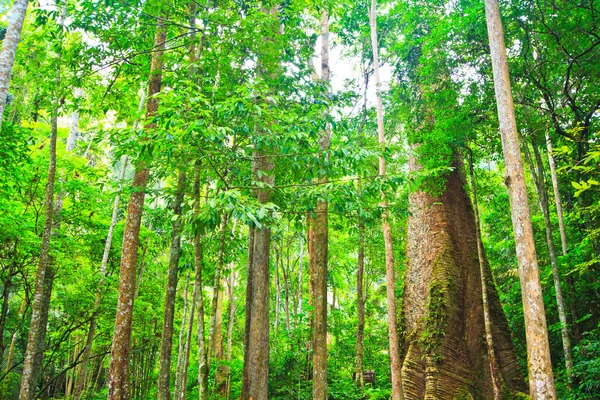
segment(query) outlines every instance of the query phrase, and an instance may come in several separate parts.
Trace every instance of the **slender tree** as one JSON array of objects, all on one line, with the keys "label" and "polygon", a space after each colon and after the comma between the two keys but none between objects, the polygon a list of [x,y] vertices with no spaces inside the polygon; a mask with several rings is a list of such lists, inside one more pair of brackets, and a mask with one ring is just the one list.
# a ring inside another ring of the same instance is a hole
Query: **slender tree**
[{"label": "slender tree", "polygon": [[[130,386],[130,373],[129,366],[131,346],[131,325],[135,295],[136,269],[140,228],[146,189],[150,171],[146,161],[141,160],[136,164],[132,183],[133,189],[129,201],[123,239],[120,269],[119,293],[114,331],[113,335],[109,376],[109,400],[127,400],[131,399]],[[154,96],[161,91],[163,58],[167,29],[162,18],[157,23],[152,56],[146,113],[147,122],[144,130],[152,130],[156,128],[156,123],[152,120],[158,109],[158,99]]]},{"label": "slender tree", "polygon": [[508,188],[520,278],[524,311],[527,346],[530,394],[533,400],[556,398],[543,299],[528,202],[522,161],[519,144],[503,31],[498,0],[485,0],[485,7],[495,90],[506,171],[505,182]]},{"label": "slender tree", "polygon": [[[382,193],[382,199],[380,205],[383,210],[382,215],[382,228],[385,246],[387,301],[389,348],[391,372],[392,388],[392,400],[400,400],[404,398],[402,386],[400,344],[398,329],[396,307],[396,288],[395,267],[392,243],[393,242],[389,220],[389,213],[386,193]],[[381,87],[379,67],[377,25],[376,17],[377,15],[376,0],[372,0],[369,15],[371,34],[371,41],[373,54],[374,76],[376,95],[377,124],[378,138],[382,153],[386,145],[383,109],[381,94]],[[379,167],[378,172],[379,176],[383,178],[386,174],[386,164],[383,154],[379,158]]]}]

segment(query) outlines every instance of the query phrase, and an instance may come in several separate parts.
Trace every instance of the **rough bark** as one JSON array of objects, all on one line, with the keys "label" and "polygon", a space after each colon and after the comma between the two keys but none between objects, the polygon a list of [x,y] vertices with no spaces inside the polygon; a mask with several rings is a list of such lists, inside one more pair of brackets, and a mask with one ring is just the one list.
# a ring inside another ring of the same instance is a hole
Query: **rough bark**
[{"label": "rough bark", "polygon": [[[327,400],[327,394],[327,279],[328,257],[328,203],[326,199],[318,199],[316,207],[313,248],[314,252],[314,267],[312,276],[313,286],[313,383],[312,400]],[[326,88],[325,96],[329,96],[328,86],[330,78],[329,55],[329,17],[324,9],[321,14],[321,80]],[[323,171],[327,170],[328,157],[327,153],[330,147],[330,126],[325,120],[325,127],[321,135],[319,146],[322,153]],[[326,171],[317,178],[320,185],[326,183],[328,178]],[[327,118],[327,113],[323,116]]]},{"label": "rough bark", "polygon": [[492,319],[489,302],[488,289],[486,279],[484,258],[485,254],[481,237],[480,226],[481,226],[478,209],[476,184],[472,157],[472,153],[469,148],[468,153],[468,161],[474,217],[475,229],[475,234],[477,245],[477,252],[479,263],[479,268],[481,283],[482,300],[484,323],[485,335],[492,389],[493,389],[494,400],[502,400],[502,390],[503,382],[495,352],[492,328]]},{"label": "rough bark", "polygon": [[[136,167],[132,183],[133,189],[129,201],[123,239],[120,268],[120,277],[115,325],[112,343],[108,385],[109,389],[108,398],[112,400],[127,400],[131,399],[130,386],[130,374],[129,365],[131,346],[131,325],[135,295],[136,267],[138,253],[139,235],[145,197],[145,191],[149,176],[149,169],[147,163],[142,161]],[[156,125],[152,120],[158,109],[158,99],[154,96],[160,92],[162,77],[162,56],[164,51],[166,35],[166,29],[162,19],[159,19],[155,35],[155,50],[152,54],[152,59],[146,114],[148,122],[145,127],[146,131],[155,129]]]},{"label": "rough bark", "polygon": [[365,229],[363,221],[359,214],[358,219],[359,242],[358,247],[357,274],[357,323],[356,346],[355,369],[355,381],[358,386],[362,388],[364,387],[363,365],[364,347],[365,310],[365,297],[363,287],[363,283],[365,252]]},{"label": "rough bark", "polygon": [[[494,397],[485,336],[480,260],[484,264],[494,349],[502,377],[510,391],[524,390],[524,385],[512,345],[509,329],[484,255],[479,259],[478,254],[474,216],[460,168],[456,168],[447,178],[444,193],[437,197],[422,191],[410,193],[409,200],[411,214],[408,220],[407,263],[403,309],[407,335],[407,351],[403,365],[403,386],[405,399],[435,399],[474,398],[490,399]],[[419,169],[415,160],[411,157],[410,164],[411,172]]]},{"label": "rough bark", "polygon": [[565,303],[561,285],[560,270],[552,233],[552,224],[550,218],[549,202],[545,184],[543,163],[535,141],[532,141],[535,163],[531,156],[527,145],[525,142],[525,155],[528,162],[535,186],[538,197],[538,202],[544,218],[545,236],[551,265],[560,324],[561,324],[561,336],[567,374],[571,380],[573,377],[573,359],[570,338],[569,336]]},{"label": "rough bark", "polygon": [[0,52],[0,130],[2,126],[3,116],[5,110],[11,73],[14,63],[17,47],[19,43],[23,25],[29,1],[27,0],[15,0],[13,6],[9,15],[9,19],[7,28]]},{"label": "rough bark", "polygon": [[[382,228],[385,246],[386,273],[387,311],[389,346],[392,392],[392,400],[400,400],[404,398],[402,384],[402,378],[400,352],[400,340],[398,330],[395,292],[396,288],[395,267],[393,252],[391,230],[389,222],[389,214],[386,195],[382,192],[382,199],[380,205],[383,209],[382,216]],[[378,43],[376,15],[376,0],[372,0],[369,15],[371,34],[371,41],[373,53],[374,77],[376,92],[376,101],[378,136],[379,145],[382,149],[386,146],[383,110],[380,85],[378,50]],[[379,158],[379,176],[384,177],[386,173],[385,159],[382,154]]]},{"label": "rough bark", "polygon": [[498,0],[485,0],[486,17],[498,113],[506,171],[505,180],[508,189],[522,293],[527,346],[530,394],[533,400],[556,398],[543,299],[536,254],[519,143],[505,46]]},{"label": "rough bark", "polygon": [[36,385],[44,349],[49,304],[54,274],[50,252],[50,244],[54,223],[54,191],[56,172],[57,114],[54,110],[51,121],[51,130],[49,150],[49,162],[44,204],[45,208],[44,224],[33,300],[30,327],[24,360],[19,399],[24,400],[34,399]]},{"label": "rough bark", "polygon": [[101,305],[102,295],[110,253],[115,228],[118,221],[118,212],[120,201],[120,193],[122,190],[124,176],[126,172],[128,162],[128,158],[124,156],[120,177],[119,190],[116,195],[113,204],[111,219],[106,239],[99,273],[100,277],[95,296],[94,307],[90,321],[86,342],[82,356],[82,360],[80,366],[74,390],[74,398],[78,400],[83,392],[85,385],[87,369],[91,353],[95,332],[97,322],[96,318]]},{"label": "rough bark", "polygon": [[182,208],[184,198],[186,177],[185,172],[180,170],[178,174],[178,181],[175,198],[173,206],[173,213],[175,218],[172,228],[172,233],[165,300],[163,321],[159,362],[158,387],[157,396],[158,400],[170,400],[170,385],[172,350],[173,329],[176,294],[177,290],[179,261],[181,253]]}]

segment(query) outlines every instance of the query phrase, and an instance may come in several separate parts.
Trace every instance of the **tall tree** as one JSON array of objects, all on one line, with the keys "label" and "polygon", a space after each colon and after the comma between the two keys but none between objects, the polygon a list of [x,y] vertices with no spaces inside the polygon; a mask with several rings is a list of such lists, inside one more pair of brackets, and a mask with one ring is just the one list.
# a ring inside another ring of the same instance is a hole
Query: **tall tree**
[{"label": "tall tree", "polygon": [[0,52],[0,130],[2,126],[3,117],[6,105],[11,74],[16,54],[29,1],[27,0],[15,0],[9,16],[9,23],[4,38]]},{"label": "tall tree", "polygon": [[527,345],[530,395],[534,399],[555,399],[556,397],[543,299],[526,189],[523,166],[520,150],[504,38],[499,5],[497,0],[485,0],[486,17],[498,113],[506,171],[505,182],[508,188],[513,226],[520,277],[524,312]]},{"label": "tall tree", "polygon": [[[389,347],[392,387],[392,400],[402,400],[404,397],[402,385],[402,379],[400,345],[400,341],[398,329],[396,305],[396,288],[395,267],[393,251],[393,242],[389,220],[388,200],[385,193],[382,193],[382,199],[380,205],[383,210],[382,215],[382,228],[385,246],[387,303]],[[377,22],[377,0],[372,0],[369,15],[371,34],[371,42],[373,55],[374,79],[376,94],[377,127],[379,144],[383,153],[379,158],[379,164],[378,173],[379,177],[384,178],[386,174],[386,164],[384,154],[386,145],[380,76],[379,68]]]},{"label": "tall tree", "polygon": [[[313,400],[327,400],[327,291],[328,245],[328,203],[326,199],[317,200],[314,230],[314,239],[313,243],[315,255],[315,264],[312,275],[313,285],[313,387],[312,393]],[[325,88],[325,96],[329,99],[329,83],[330,77],[329,54],[329,19],[327,11],[323,9],[321,13],[321,81]],[[325,184],[328,179],[327,175],[328,151],[330,147],[330,128],[326,117],[325,126],[322,132],[319,145],[322,155],[322,161],[325,165],[320,169],[325,172],[320,174],[318,180],[319,184]]]},{"label": "tall tree", "polygon": [[[112,343],[109,379],[109,400],[127,400],[131,399],[130,386],[130,373],[129,366],[131,346],[131,325],[135,292],[137,256],[138,252],[139,234],[145,196],[145,191],[149,176],[149,166],[147,160],[139,160],[135,167],[132,185],[133,189],[129,201],[123,239],[120,268],[120,277],[118,302]],[[159,103],[156,95],[161,91],[163,60],[167,30],[162,17],[157,23],[152,56],[146,113],[147,122],[144,129],[150,131],[156,128],[156,124],[153,120],[157,112]]]}]

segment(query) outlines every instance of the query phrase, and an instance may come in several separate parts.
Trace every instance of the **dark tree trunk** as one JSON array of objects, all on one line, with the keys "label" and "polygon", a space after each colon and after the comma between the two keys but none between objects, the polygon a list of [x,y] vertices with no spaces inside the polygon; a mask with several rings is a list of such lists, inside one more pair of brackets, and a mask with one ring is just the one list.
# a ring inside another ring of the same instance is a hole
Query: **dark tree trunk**
[{"label": "dark tree trunk", "polygon": [[165,297],[164,314],[162,330],[159,364],[158,386],[157,397],[160,400],[169,400],[171,392],[170,387],[170,379],[172,352],[172,345],[174,316],[178,277],[177,275],[181,250],[182,208],[185,190],[186,174],[180,170],[173,209],[175,218],[172,228],[172,234],[168,272],[168,277]]},{"label": "dark tree trunk", "polygon": [[[116,313],[115,327],[113,335],[108,385],[109,389],[108,398],[112,400],[127,400],[131,399],[130,386],[130,373],[129,366],[131,346],[131,326],[136,287],[136,266],[138,253],[139,235],[145,197],[145,191],[149,176],[149,169],[146,162],[140,161],[136,167],[132,183],[133,189],[129,201],[125,226],[123,236],[120,270],[120,277],[118,301]],[[158,20],[155,36],[155,47],[156,51],[152,53],[152,61],[146,113],[147,122],[145,129],[150,130],[155,129],[156,125],[152,120],[158,109],[158,99],[154,96],[160,92],[162,79],[162,57],[164,50],[167,30],[162,19]]]},{"label": "dark tree trunk", "polygon": [[[405,399],[452,399],[458,396],[490,399],[494,397],[486,347],[481,279],[474,215],[465,187],[464,178],[458,167],[447,177],[444,193],[436,198],[423,191],[412,192],[409,198],[411,214],[408,221],[407,264],[403,310],[408,334],[407,341],[407,351],[403,365],[403,384]],[[487,260],[482,258],[488,284],[487,291],[494,344],[501,375],[510,391],[524,390],[524,385],[513,349],[508,325],[489,271]],[[419,168],[411,157],[410,166],[413,172]]]}]

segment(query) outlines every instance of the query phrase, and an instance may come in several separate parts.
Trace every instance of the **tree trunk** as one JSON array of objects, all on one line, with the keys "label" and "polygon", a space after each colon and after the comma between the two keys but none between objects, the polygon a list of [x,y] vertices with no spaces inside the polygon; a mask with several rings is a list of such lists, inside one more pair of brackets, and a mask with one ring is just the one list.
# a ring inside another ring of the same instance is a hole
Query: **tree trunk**
[{"label": "tree trunk", "polygon": [[5,35],[0,52],[0,131],[2,126],[3,117],[6,105],[11,74],[14,63],[17,47],[19,43],[22,29],[28,5],[28,0],[15,0],[10,13],[8,26]]},{"label": "tree trunk", "polygon": [[524,145],[525,155],[528,162],[535,186],[538,197],[538,202],[544,218],[545,234],[552,271],[559,318],[561,326],[561,335],[565,360],[566,370],[569,379],[573,379],[573,359],[567,321],[566,308],[561,285],[560,271],[552,234],[552,226],[550,218],[549,204],[544,177],[544,168],[540,153],[534,140],[531,141],[535,159],[535,166],[526,142]]},{"label": "tree trunk", "polygon": [[170,385],[173,329],[175,305],[178,279],[177,275],[181,250],[182,210],[182,205],[184,198],[186,177],[185,172],[180,170],[178,176],[178,181],[174,203],[173,207],[175,219],[173,223],[169,262],[167,285],[166,290],[160,352],[157,397],[160,400],[170,400]]},{"label": "tree trunk", "polygon": [[[251,307],[253,292],[252,284],[253,274],[253,260],[254,248],[255,228],[249,225],[248,230],[248,262],[247,269],[246,292],[245,326],[244,335],[244,363],[242,379],[242,398],[249,388],[249,378],[247,365],[249,365],[249,352],[247,351],[248,347],[251,317]],[[252,172],[256,174],[256,171]]]},{"label": "tree trunk", "polygon": [[[207,398],[208,380],[207,349],[205,335],[203,288],[203,249],[201,241],[201,234],[197,227],[194,230],[193,248],[194,246],[194,264],[195,270],[194,291],[197,291],[197,324],[198,336],[197,340],[198,348],[198,359],[199,363],[198,374],[199,399],[203,400]],[[200,211],[200,163],[196,162],[195,168],[194,187],[194,217],[198,218]]]},{"label": "tree trunk", "polygon": [[[313,359],[313,385],[312,396],[313,400],[327,400],[327,384],[327,291],[328,247],[328,203],[326,199],[317,200],[314,230],[314,255],[315,261],[313,273]],[[321,81],[326,87],[325,97],[329,97],[330,72],[329,59],[329,19],[327,13],[324,9],[321,14]],[[328,153],[330,146],[330,127],[327,120],[328,110],[324,113],[325,121],[325,126],[320,139],[320,149],[323,154],[321,160],[323,164],[322,170],[327,171]],[[318,178],[319,185],[326,183],[328,178],[327,172],[324,172]]]},{"label": "tree trunk", "polygon": [[493,390],[494,400],[502,400],[502,390],[503,382],[495,352],[492,328],[492,318],[490,310],[488,291],[488,284],[486,281],[485,264],[484,260],[485,254],[481,237],[480,226],[481,226],[478,208],[476,184],[471,150],[468,148],[468,163],[470,178],[475,228],[475,232],[481,284],[482,300],[486,345],[490,370],[491,385]]},{"label": "tree trunk", "polygon": [[[11,343],[9,347],[9,350],[7,358],[5,373],[8,373],[11,369],[14,356],[14,351],[19,331],[19,328],[17,327],[14,332],[12,336]],[[20,320],[22,319],[25,311],[26,303],[25,299],[22,300],[18,315]]]},{"label": "tree trunk", "polygon": [[[189,338],[187,335],[188,310],[189,306],[188,296],[189,282],[189,269],[186,275],[185,285],[182,296],[184,302],[182,319],[178,343],[178,352],[175,381],[174,394],[174,399],[177,400],[182,398],[182,377],[184,373],[184,363],[186,347],[189,342]],[[193,312],[189,314],[193,315]]]},{"label": "tree trunk", "polygon": [[[402,378],[400,354],[400,342],[398,330],[395,293],[396,289],[395,266],[393,252],[391,230],[389,222],[389,214],[386,195],[382,192],[382,200],[380,204],[383,210],[382,215],[382,229],[385,243],[387,310],[390,363],[392,387],[392,400],[400,400],[404,398],[402,384]],[[378,136],[379,144],[383,149],[386,145],[384,126],[384,120],[381,94],[379,70],[377,26],[376,17],[376,0],[372,0],[369,15],[371,34],[371,41],[373,53],[374,77],[376,92],[376,101]],[[386,173],[386,168],[384,156],[382,154],[379,158],[379,176],[384,177]]]},{"label": "tree trunk", "polygon": [[54,110],[51,121],[51,130],[49,150],[49,163],[44,205],[45,209],[44,225],[37,271],[30,327],[24,360],[19,400],[29,400],[34,398],[38,374],[44,347],[49,304],[54,275],[52,264],[52,258],[49,253],[50,243],[54,222],[54,189],[56,174],[57,110]]},{"label": "tree trunk", "polygon": [[516,124],[501,17],[498,0],[485,0],[486,16],[497,104],[506,170],[505,181],[508,189],[519,270],[524,310],[526,337],[527,345],[530,394],[533,400],[556,398],[543,299],[529,208]]},{"label": "tree trunk", "polygon": [[106,240],[99,273],[100,275],[94,303],[94,307],[90,321],[90,324],[80,366],[74,390],[74,396],[75,400],[79,399],[85,387],[87,368],[91,354],[97,321],[96,318],[101,304],[103,287],[104,286],[112,242],[115,228],[118,221],[118,212],[120,201],[120,193],[122,190],[124,177],[126,172],[128,161],[128,157],[124,157],[121,170],[119,188],[114,200],[113,204],[111,220],[107,234]]},{"label": "tree trunk", "polygon": [[226,381],[225,396],[227,400],[229,400],[230,396],[231,386],[231,373],[229,365],[231,361],[232,355],[232,340],[233,330],[235,315],[235,310],[236,310],[234,294],[235,280],[235,272],[233,262],[231,268],[229,284],[229,316],[227,332],[227,352],[226,357],[228,364],[225,371],[226,377]]},{"label": "tree trunk", "polygon": [[363,220],[359,214],[358,219],[358,226],[359,236],[357,268],[357,323],[356,346],[355,371],[355,382],[359,387],[364,388],[363,364],[364,348],[365,309],[365,296],[363,292],[363,282],[365,251],[365,229]]},{"label": "tree trunk", "polygon": [[[139,162],[136,166],[132,184],[133,188],[129,201],[126,221],[123,236],[117,310],[112,343],[108,385],[109,389],[108,398],[112,400],[127,400],[131,399],[129,362],[131,346],[131,326],[135,294],[136,272],[140,226],[145,196],[145,191],[149,176],[149,170],[146,162]],[[155,129],[156,125],[152,120],[158,109],[158,99],[154,96],[160,92],[162,77],[162,56],[165,48],[166,30],[163,20],[159,19],[155,35],[155,47],[156,51],[152,53],[152,60],[146,113],[147,123],[144,129],[149,130]]]},{"label": "tree trunk", "polygon": [[219,251],[218,253],[214,284],[212,307],[210,326],[210,350],[208,358],[208,362],[209,368],[211,363],[211,355],[214,356],[216,364],[216,371],[215,375],[217,390],[224,390],[225,384],[225,377],[222,372],[222,363],[224,359],[223,338],[223,332],[222,328],[223,316],[224,285],[223,284],[222,271],[224,267],[224,261],[225,241],[227,233],[228,214],[225,214],[221,222]]},{"label": "tree trunk", "polygon": [[281,301],[281,289],[280,272],[279,272],[281,265],[281,251],[283,250],[278,250],[277,246],[274,246],[275,258],[275,270],[276,274],[275,279],[276,283],[275,287],[276,287],[275,313],[275,329],[276,337],[278,331],[280,315]]},{"label": "tree trunk", "polygon": [[4,332],[5,328],[10,296],[10,291],[12,287],[12,278],[14,274],[13,267],[9,267],[6,272],[7,276],[3,283],[2,298],[2,307],[0,313],[0,366],[2,364],[4,353],[6,347],[4,343]]},{"label": "tree trunk", "polygon": [[303,289],[303,256],[304,250],[303,235],[303,231],[300,236],[299,243],[299,263],[298,278],[297,301],[298,299],[296,314],[300,314],[302,311]]},{"label": "tree trunk", "polygon": [[[507,322],[494,286],[490,285],[491,275],[484,254],[479,261],[474,216],[459,164],[457,168],[448,175],[444,193],[437,197],[421,191],[411,193],[409,197],[410,216],[408,220],[407,259],[404,301],[403,305],[407,336],[407,351],[403,366],[403,386],[405,399],[424,399],[483,398],[490,399],[494,397],[487,347],[483,340],[485,333],[480,266],[480,261],[484,263],[491,320],[490,324],[494,340],[494,348],[501,375],[511,392],[525,389],[513,348]],[[411,171],[416,172],[419,168],[412,156],[409,163]]]}]

